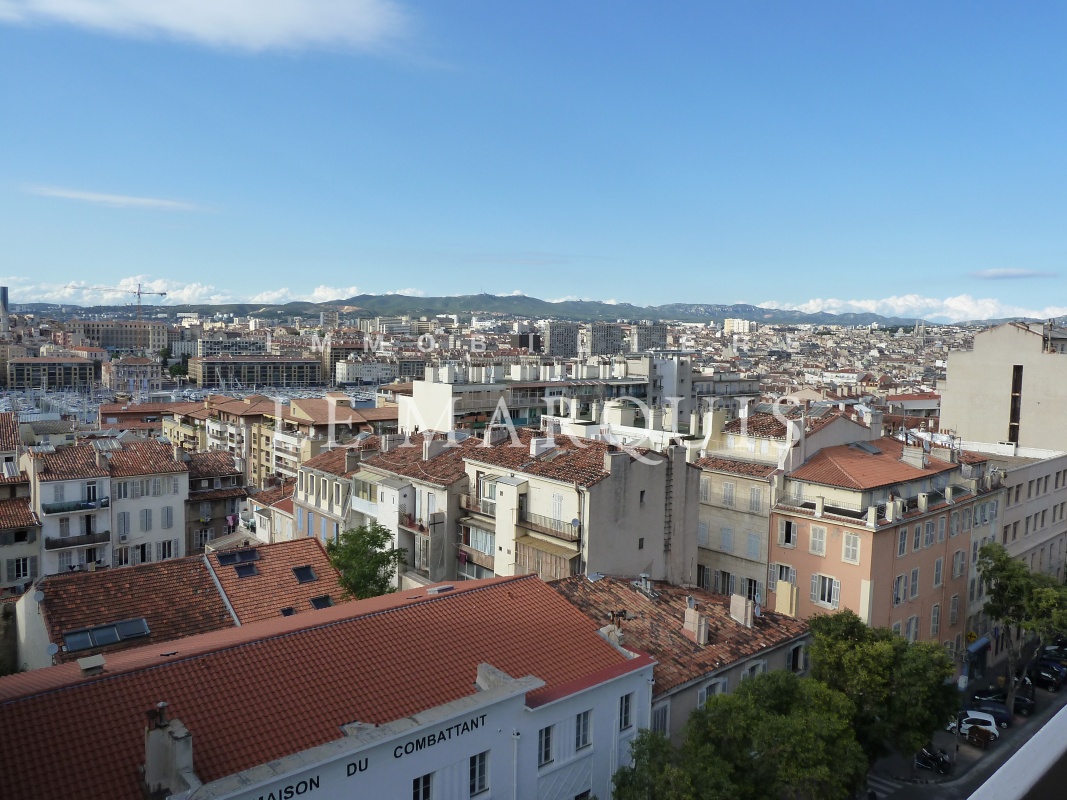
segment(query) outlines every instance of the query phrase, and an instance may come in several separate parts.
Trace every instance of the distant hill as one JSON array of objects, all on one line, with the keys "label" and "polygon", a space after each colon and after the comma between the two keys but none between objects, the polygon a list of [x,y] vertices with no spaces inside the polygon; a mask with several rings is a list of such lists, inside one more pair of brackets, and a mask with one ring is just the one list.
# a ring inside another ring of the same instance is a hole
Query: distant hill
[{"label": "distant hill", "polygon": [[[433,297],[419,297],[393,294],[381,295],[364,294],[323,303],[304,302],[300,301],[270,305],[246,303],[144,306],[144,316],[150,318],[164,309],[169,314],[194,311],[209,316],[216,313],[277,318],[291,316],[313,316],[324,310],[342,309],[345,314],[365,317],[407,315],[416,317],[458,313],[461,317],[499,315],[534,319],[551,318],[569,320],[643,320],[694,322],[721,322],[727,318],[742,318],[766,324],[804,324],[857,326],[875,323],[885,327],[914,325],[915,319],[891,317],[868,313],[857,314],[807,313],[798,311],[764,308],[747,304],[678,303],[643,307],[630,304],[585,300],[553,302],[523,295],[482,294]],[[68,317],[81,313],[133,312],[131,305],[83,307],[50,303],[21,303],[21,307],[34,313],[58,314],[63,307]]]}]

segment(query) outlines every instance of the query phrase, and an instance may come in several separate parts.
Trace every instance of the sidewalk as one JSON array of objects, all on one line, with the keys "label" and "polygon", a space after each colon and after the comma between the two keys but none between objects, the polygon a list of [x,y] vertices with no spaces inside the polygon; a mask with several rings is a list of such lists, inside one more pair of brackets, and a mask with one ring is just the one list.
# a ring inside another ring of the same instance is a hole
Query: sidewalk
[{"label": "sidewalk", "polygon": [[[869,772],[868,783],[879,800],[891,797],[910,798],[909,788],[919,784],[936,784],[951,785],[963,780],[980,765],[987,774],[992,772],[1009,757],[1067,703],[1067,688],[1054,693],[1036,687],[1035,692],[1036,710],[1029,718],[1015,715],[1010,727],[1000,730],[1000,738],[983,750],[968,743],[965,737],[956,738],[954,734],[944,730],[934,732],[933,745],[944,750],[954,762],[953,770],[945,776],[934,771],[915,768],[912,755],[892,755],[879,760]],[[972,683],[964,693],[967,698],[976,689],[997,686],[997,675],[990,675],[984,681]]]}]

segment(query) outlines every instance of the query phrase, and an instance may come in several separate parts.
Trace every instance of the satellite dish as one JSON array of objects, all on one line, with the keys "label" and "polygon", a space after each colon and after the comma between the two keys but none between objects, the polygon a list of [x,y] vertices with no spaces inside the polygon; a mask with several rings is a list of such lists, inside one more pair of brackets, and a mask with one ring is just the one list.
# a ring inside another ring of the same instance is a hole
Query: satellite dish
[{"label": "satellite dish", "polygon": [[38,603],[42,603],[45,597],[45,596],[42,590],[36,590],[33,596],[33,600]]},{"label": "satellite dish", "polygon": [[50,656],[54,656],[59,652],[59,648],[57,644],[53,643],[49,643],[46,649],[47,654]]},{"label": "satellite dish", "polygon": [[571,520],[571,525],[577,528],[578,527],[580,526],[580,519],[576,518],[575,518]]}]

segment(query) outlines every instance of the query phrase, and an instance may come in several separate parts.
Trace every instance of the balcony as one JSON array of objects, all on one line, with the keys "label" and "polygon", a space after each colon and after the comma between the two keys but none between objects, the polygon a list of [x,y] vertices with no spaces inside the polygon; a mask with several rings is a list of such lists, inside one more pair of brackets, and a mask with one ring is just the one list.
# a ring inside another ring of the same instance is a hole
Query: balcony
[{"label": "balcony", "polygon": [[104,497],[94,500],[84,500],[48,503],[42,503],[42,513],[46,515],[84,511],[94,511],[109,508],[110,504],[110,497]]},{"label": "balcony", "polygon": [[406,511],[400,511],[398,517],[398,525],[403,528],[425,535],[428,533],[428,527],[425,521]]},{"label": "balcony", "polygon": [[58,550],[110,543],[111,535],[110,529],[98,532],[64,537],[46,537],[45,542],[45,550]]},{"label": "balcony", "polygon": [[377,509],[377,502],[354,494],[350,498],[350,506],[353,512],[362,514],[364,516],[376,519],[378,514]]},{"label": "balcony", "polygon": [[519,516],[518,524],[522,527],[542,533],[566,541],[577,542],[580,537],[580,527],[567,522],[536,514],[523,510]]},{"label": "balcony", "polygon": [[496,501],[485,498],[479,498],[474,495],[460,495],[460,504],[463,509],[469,511],[492,517],[496,517]]}]

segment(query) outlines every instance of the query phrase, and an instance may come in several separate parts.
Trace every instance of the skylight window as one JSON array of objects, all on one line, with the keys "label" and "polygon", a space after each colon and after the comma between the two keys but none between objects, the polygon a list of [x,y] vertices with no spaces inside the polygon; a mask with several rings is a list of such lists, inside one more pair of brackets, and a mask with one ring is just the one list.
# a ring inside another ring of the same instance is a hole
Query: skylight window
[{"label": "skylight window", "polygon": [[290,606],[291,607],[286,607],[281,609],[282,616],[293,616],[296,612],[295,608]]},{"label": "skylight window", "polygon": [[235,572],[238,578],[244,578],[253,576],[258,574],[258,569],[255,563],[239,563],[234,565]]},{"label": "skylight window", "polygon": [[297,580],[300,584],[316,581],[317,577],[313,569],[310,565],[304,565],[306,566],[293,567],[293,572]]},{"label": "skylight window", "polygon": [[229,566],[244,563],[258,561],[260,556],[258,550],[254,548],[223,552],[218,554],[218,561],[221,566]]},{"label": "skylight window", "polygon": [[137,618],[104,625],[70,631],[63,633],[64,644],[67,651],[71,652],[109,645],[135,638],[148,636],[150,632],[146,620],[142,618]]},{"label": "skylight window", "polygon": [[312,607],[316,609],[321,609],[329,607],[333,605],[332,599],[327,595],[320,596],[314,597],[310,600]]}]

